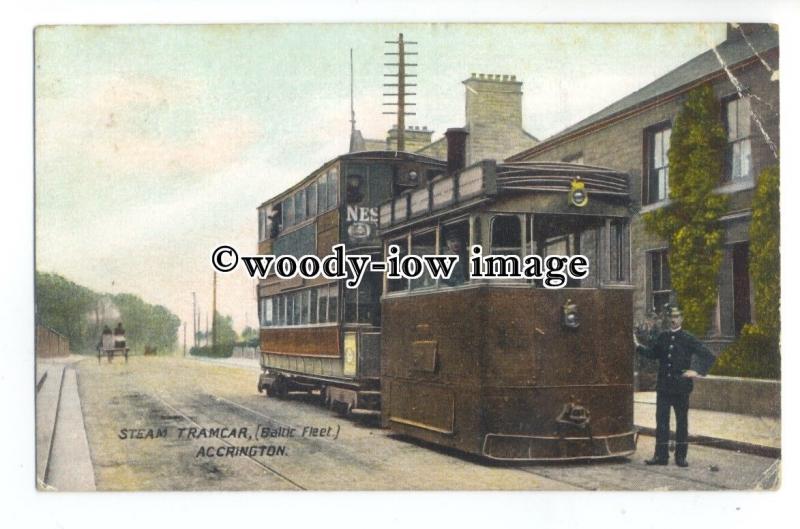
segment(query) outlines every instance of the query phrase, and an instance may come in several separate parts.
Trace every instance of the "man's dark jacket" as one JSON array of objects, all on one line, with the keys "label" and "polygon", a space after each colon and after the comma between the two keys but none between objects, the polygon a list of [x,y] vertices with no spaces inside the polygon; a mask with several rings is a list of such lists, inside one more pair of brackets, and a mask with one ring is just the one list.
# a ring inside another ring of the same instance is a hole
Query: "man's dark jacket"
[{"label": "man's dark jacket", "polygon": [[701,342],[690,334],[681,330],[662,332],[650,347],[640,346],[636,348],[640,355],[659,361],[659,366],[657,382],[657,391],[688,394],[693,390],[693,383],[691,379],[681,375],[691,368],[704,377],[713,364],[715,357]]}]

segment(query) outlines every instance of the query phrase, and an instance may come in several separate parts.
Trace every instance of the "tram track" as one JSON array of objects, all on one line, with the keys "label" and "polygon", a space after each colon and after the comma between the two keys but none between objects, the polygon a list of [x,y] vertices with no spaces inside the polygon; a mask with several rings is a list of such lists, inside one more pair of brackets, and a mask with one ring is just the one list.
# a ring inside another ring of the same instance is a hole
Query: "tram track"
[{"label": "tram track", "polygon": [[[307,489],[284,474],[252,456],[245,454],[244,457],[255,465],[293,486],[298,490],[307,490]],[[199,428],[205,427],[188,415],[182,410],[166,401],[160,394],[154,394],[155,398],[164,406],[183,418],[185,420]],[[236,445],[223,438],[217,438],[217,440],[231,447],[236,448]]]},{"label": "tram track", "polygon": [[[614,480],[621,490],[639,490],[635,487],[627,487],[623,484],[637,481],[626,474],[632,472],[638,475],[654,478],[666,478],[677,483],[687,483],[686,487],[674,487],[681,490],[690,489],[696,489],[698,485],[704,488],[719,490],[728,490],[730,487],[686,476],[677,476],[668,471],[660,471],[656,468],[639,468],[633,460],[623,464],[625,474]],[[521,467],[517,469],[529,474],[554,480],[582,490],[607,490],[608,483],[596,486],[587,485],[586,480],[569,478],[558,475],[557,471],[548,473],[546,465],[542,467]],[[265,420],[270,424],[289,428],[293,425],[239,403],[212,393],[204,394],[217,403],[239,410],[251,416],[258,417]],[[204,408],[206,403],[198,402]],[[330,439],[320,439],[319,441],[330,441]],[[597,469],[596,463],[591,469]]]}]

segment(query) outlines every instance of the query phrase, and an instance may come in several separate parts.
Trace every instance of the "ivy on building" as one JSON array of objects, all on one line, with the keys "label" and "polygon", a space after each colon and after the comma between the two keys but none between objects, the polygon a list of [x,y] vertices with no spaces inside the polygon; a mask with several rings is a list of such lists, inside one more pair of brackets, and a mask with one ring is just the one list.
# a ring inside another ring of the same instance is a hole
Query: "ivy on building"
[{"label": "ivy on building", "polygon": [[714,374],[763,378],[780,378],[780,249],[779,166],[765,168],[758,177],[757,185],[752,205],[752,219],[750,227],[749,268],[755,300],[755,314],[754,323],[745,325],[738,340],[722,352],[713,370]]},{"label": "ivy on building", "polygon": [[646,229],[669,241],[668,256],[672,286],[684,315],[684,327],[695,334],[705,335],[710,328],[711,316],[717,300],[717,279],[722,260],[724,231],[718,219],[727,209],[727,196],[713,192],[719,184],[723,170],[726,141],[725,131],[720,118],[720,104],[709,85],[704,85],[691,91],[672,128],[669,156],[669,205],[644,215]]}]

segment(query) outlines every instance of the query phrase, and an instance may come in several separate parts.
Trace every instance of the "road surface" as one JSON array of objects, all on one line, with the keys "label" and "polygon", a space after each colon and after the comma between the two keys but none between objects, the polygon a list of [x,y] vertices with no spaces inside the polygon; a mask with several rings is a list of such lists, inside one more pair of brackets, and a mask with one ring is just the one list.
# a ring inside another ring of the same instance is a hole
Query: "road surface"
[{"label": "road surface", "polygon": [[708,490],[772,488],[779,474],[779,460],[699,446],[690,448],[690,468],[644,466],[643,461],[653,453],[653,438],[641,436],[634,457],[606,462],[557,464],[497,464],[402,437],[376,426],[344,419],[320,405],[314,395],[293,394],[286,400],[267,398],[256,391],[257,369],[168,357],[131,357],[127,364],[120,358],[111,363],[87,359],[74,365],[96,490]]}]

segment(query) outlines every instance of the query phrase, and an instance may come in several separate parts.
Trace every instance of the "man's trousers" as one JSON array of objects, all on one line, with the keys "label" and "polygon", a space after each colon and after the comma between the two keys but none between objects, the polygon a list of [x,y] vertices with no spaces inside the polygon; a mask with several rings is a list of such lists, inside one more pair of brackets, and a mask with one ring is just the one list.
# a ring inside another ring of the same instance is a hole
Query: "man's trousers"
[{"label": "man's trousers", "polygon": [[670,408],[674,408],[676,420],[676,445],[675,460],[685,459],[688,451],[688,421],[689,393],[677,393],[662,391],[658,391],[656,406],[656,441],[655,458],[667,461],[668,455],[670,424]]}]

